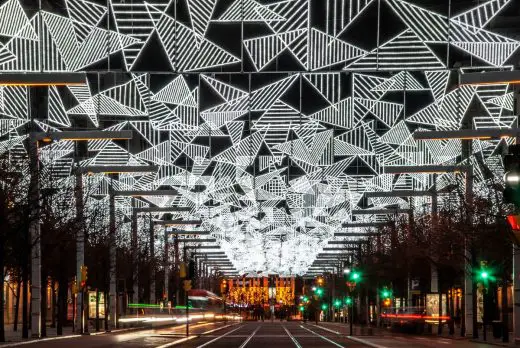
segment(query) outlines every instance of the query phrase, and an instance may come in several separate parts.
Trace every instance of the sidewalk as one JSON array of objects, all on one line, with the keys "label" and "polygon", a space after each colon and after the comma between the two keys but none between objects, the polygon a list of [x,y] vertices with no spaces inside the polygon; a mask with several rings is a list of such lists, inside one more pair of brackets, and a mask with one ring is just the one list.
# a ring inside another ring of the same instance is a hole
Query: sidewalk
[{"label": "sidewalk", "polygon": [[[7,326],[5,332],[6,338],[6,342],[0,342],[0,348],[23,345],[41,341],[55,340],[60,339],[71,339],[83,336],[72,331],[72,326],[68,326],[63,328],[63,334],[59,336],[57,335],[56,328],[47,327],[47,336],[40,338],[31,338],[31,330],[29,330],[29,338],[22,338],[22,331],[20,327],[17,331],[13,331],[11,326]],[[150,329],[150,327],[125,327],[127,328],[113,329],[110,333],[115,333],[135,330]],[[96,333],[95,329],[90,328],[90,335],[95,335],[106,334],[106,332],[102,329]]]},{"label": "sidewalk", "polygon": [[8,325],[5,329],[6,342],[0,342],[0,347],[8,347],[15,343],[29,343],[33,341],[50,339],[71,338],[79,335],[72,332],[72,327],[63,327],[63,334],[58,337],[56,328],[46,327],[47,333],[47,337],[41,338],[39,339],[31,337],[31,330],[29,330],[29,338],[23,339],[22,336],[21,324],[17,331],[13,331],[12,325]]},{"label": "sidewalk", "polygon": [[486,330],[486,332],[487,336],[485,341],[484,342],[483,335],[483,330],[479,330],[478,335],[479,333],[479,338],[477,339],[470,338],[470,341],[474,342],[491,344],[493,345],[507,347],[518,347],[518,345],[515,345],[513,332],[509,332],[509,342],[502,342],[502,338],[495,338],[494,339],[492,330]]}]

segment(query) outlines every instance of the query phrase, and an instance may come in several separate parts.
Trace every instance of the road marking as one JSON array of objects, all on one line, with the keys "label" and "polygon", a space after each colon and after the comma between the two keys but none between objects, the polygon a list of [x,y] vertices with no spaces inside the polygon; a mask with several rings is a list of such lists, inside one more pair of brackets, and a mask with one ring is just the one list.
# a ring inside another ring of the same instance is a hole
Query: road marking
[{"label": "road marking", "polygon": [[295,338],[289,331],[286,327],[282,325],[282,326],[286,332],[287,334],[291,339],[297,348],[302,348],[302,347]]},{"label": "road marking", "polygon": [[243,344],[238,347],[240,348],[244,348],[247,344],[253,337],[260,328],[261,326],[260,324],[255,331],[242,343]]},{"label": "road marking", "polygon": [[195,336],[190,336],[179,340],[162,345],[155,347],[158,348],[165,348],[174,346],[188,341],[198,337],[199,336],[193,335]]},{"label": "road marking", "polygon": [[[376,344],[366,340],[359,338],[351,336],[344,336],[347,337],[349,339],[358,343],[362,343],[362,344],[375,348],[388,348],[388,347]],[[334,333],[338,335],[342,335],[341,333],[324,327],[312,324],[311,325],[329,332]]]},{"label": "road marking", "polygon": [[341,335],[341,333],[340,332],[329,329],[322,326],[317,325],[313,324],[309,324],[313,326],[329,332],[339,335]]},{"label": "road marking", "polygon": [[346,348],[345,347],[331,340],[326,337],[319,334],[309,329],[304,327],[305,326],[300,325],[300,327],[312,333],[326,341],[333,344],[338,347],[342,348]]},{"label": "road marking", "polygon": [[[186,342],[195,338],[199,337],[199,335],[194,335],[172,342],[156,347],[157,348],[166,348],[170,347]],[[231,326],[235,325],[237,324],[231,324],[229,325],[228,325],[221,327],[202,333],[201,335],[207,334],[220,330],[224,329]],[[159,336],[162,337],[166,337],[164,336]]]},{"label": "road marking", "polygon": [[224,334],[212,340],[207,342],[204,344],[197,347],[197,348],[201,348],[206,346],[228,335],[238,330],[243,327],[243,325],[239,327]]}]

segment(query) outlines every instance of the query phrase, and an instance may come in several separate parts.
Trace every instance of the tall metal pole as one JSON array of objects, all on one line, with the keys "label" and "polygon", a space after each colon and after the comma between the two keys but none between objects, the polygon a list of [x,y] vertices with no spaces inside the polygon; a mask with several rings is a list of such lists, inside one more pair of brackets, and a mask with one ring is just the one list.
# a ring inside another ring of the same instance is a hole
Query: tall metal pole
[{"label": "tall metal pole", "polygon": [[154,225],[151,213],[150,215],[149,233],[150,253],[150,266],[151,264],[150,271],[150,303],[155,304],[156,302],[156,298],[155,294],[156,290],[155,283],[155,242]]},{"label": "tall metal pole", "polygon": [[29,203],[31,205],[29,225],[29,231],[31,250],[31,333],[32,337],[39,338],[41,335],[41,247],[40,215],[40,211],[39,207],[40,201],[39,172],[38,145],[38,141],[29,138],[30,173],[31,173],[30,180]]},{"label": "tall metal pole", "polygon": [[520,247],[515,243],[513,247],[513,287],[514,291],[513,298],[514,296],[513,315],[513,327],[514,343],[520,343]]},{"label": "tall metal pole", "polygon": [[[85,240],[84,217],[83,186],[83,175],[78,171],[75,172],[75,194],[77,231],[76,229],[76,283],[79,290],[81,275],[81,267],[85,265]],[[88,325],[85,325],[84,314],[84,294],[83,289],[78,291],[76,305],[76,319],[75,327],[79,329],[80,334],[84,333],[85,329],[88,333]]]},{"label": "tall metal pole", "polygon": [[116,232],[115,209],[115,198],[113,184],[113,176],[110,177],[109,198],[109,300],[109,307],[110,305],[109,313],[110,315],[109,332],[111,328],[117,328],[117,291],[116,287],[117,283],[116,274]]},{"label": "tall metal pole", "polygon": [[174,236],[174,266],[173,270],[174,274],[175,298],[176,304],[180,303],[179,299],[180,297],[180,285],[179,268],[180,262],[179,245],[179,241],[178,236],[176,233]]},{"label": "tall metal pole", "polygon": [[[189,306],[188,291],[185,287],[185,300],[186,312],[185,310],[186,316],[186,337],[189,337]],[[190,275],[188,274],[189,270],[187,256],[187,252],[186,243],[184,243],[183,252],[183,260],[185,264],[187,269],[186,271],[187,279],[189,279]]]},{"label": "tall metal pole", "polygon": [[168,233],[166,227],[164,230],[164,291],[166,299],[167,303],[170,299],[169,294],[169,252]]},{"label": "tall metal pole", "polygon": [[135,303],[139,302],[139,297],[138,274],[138,216],[136,208],[136,199],[132,197],[132,207],[131,232],[131,243],[132,265],[132,293],[131,302]]}]

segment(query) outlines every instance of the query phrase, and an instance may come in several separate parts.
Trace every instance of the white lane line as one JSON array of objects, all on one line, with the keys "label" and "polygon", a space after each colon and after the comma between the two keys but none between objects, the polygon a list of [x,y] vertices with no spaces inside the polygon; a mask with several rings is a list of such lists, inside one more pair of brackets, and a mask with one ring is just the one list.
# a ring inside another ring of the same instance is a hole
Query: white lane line
[{"label": "white lane line", "polygon": [[300,325],[300,327],[312,333],[326,341],[333,344],[338,347],[342,348],[346,348],[345,347],[331,340],[326,337],[319,334],[309,329],[304,327],[305,326]]},{"label": "white lane line", "polygon": [[[381,345],[373,343],[364,339],[359,338],[351,336],[344,336],[351,340],[374,348],[388,348],[388,347]],[[315,325],[313,324],[309,324],[311,325],[329,332],[334,333],[338,335],[342,335],[340,332],[329,329],[322,326]]]},{"label": "white lane line", "polygon": [[282,325],[283,329],[285,330],[287,334],[291,339],[297,348],[302,348],[302,347],[296,339],[289,331],[286,327]]},{"label": "white lane line", "polygon": [[[175,346],[193,339],[199,337],[199,335],[194,335],[179,340],[158,346],[155,348],[166,348]],[[226,328],[232,326],[236,325],[237,324],[231,324],[201,333],[200,335],[203,335],[212,333]],[[166,336],[162,336],[160,337],[164,337]]]},{"label": "white lane line", "polygon": [[243,344],[238,347],[240,348],[244,348],[247,344],[253,337],[260,328],[261,326],[260,324],[255,331],[242,343]]},{"label": "white lane line", "polygon": [[318,328],[335,334],[340,335],[342,334],[340,332],[329,329],[322,326],[320,326],[313,324],[309,324],[311,325]]},{"label": "white lane line", "polygon": [[224,334],[214,339],[209,341],[204,344],[197,347],[197,348],[201,348],[207,346],[212,343],[238,330],[244,326],[241,326]]},{"label": "white lane line", "polygon": [[194,335],[195,336],[190,336],[179,340],[162,345],[155,347],[158,348],[163,348],[172,347],[179,344],[183,343],[196,338],[199,337]]}]

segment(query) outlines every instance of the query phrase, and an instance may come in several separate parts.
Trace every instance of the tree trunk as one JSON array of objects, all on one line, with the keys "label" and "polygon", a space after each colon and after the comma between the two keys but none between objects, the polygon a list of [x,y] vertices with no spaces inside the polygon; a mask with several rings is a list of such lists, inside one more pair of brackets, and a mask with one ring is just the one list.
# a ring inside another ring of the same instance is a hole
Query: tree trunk
[{"label": "tree trunk", "polygon": [[22,280],[20,278],[17,283],[16,296],[15,309],[14,318],[13,331],[17,331],[18,327],[19,313],[20,297],[22,284]]},{"label": "tree trunk", "polygon": [[57,331],[57,335],[63,335],[63,327],[66,320],[67,314],[67,291],[68,287],[67,280],[62,274],[60,277],[58,287],[58,310]]},{"label": "tree trunk", "polygon": [[40,318],[41,322],[41,337],[47,337],[46,330],[47,308],[47,287],[48,285],[45,267],[41,267],[41,276],[42,282],[40,290],[41,296],[41,316]]},{"label": "tree trunk", "polygon": [[54,278],[51,278],[51,323],[50,327],[53,328],[57,327],[56,326],[56,317],[57,313],[56,308],[56,291],[55,282]]},{"label": "tree trunk", "polygon": [[28,263],[27,257],[24,258],[25,262],[22,265],[22,280],[23,284],[22,305],[22,338],[28,338],[28,295],[29,297],[28,288],[28,266],[27,261]]}]

